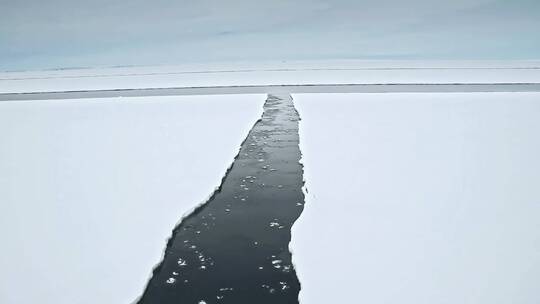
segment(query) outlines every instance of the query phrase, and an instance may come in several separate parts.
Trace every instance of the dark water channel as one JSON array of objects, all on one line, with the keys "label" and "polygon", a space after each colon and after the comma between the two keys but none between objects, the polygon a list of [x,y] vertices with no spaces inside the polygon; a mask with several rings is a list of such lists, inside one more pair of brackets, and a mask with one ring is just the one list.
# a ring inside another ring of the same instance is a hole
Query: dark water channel
[{"label": "dark water channel", "polygon": [[269,95],[264,107],[263,117],[255,124],[244,142],[236,159],[224,178],[220,188],[209,201],[186,218],[173,232],[173,236],[168,242],[163,262],[157,267],[140,300],[140,304],[161,304],[176,303],[197,304],[201,303],[259,304],[298,303],[298,294],[300,287],[288,248],[291,226],[300,215],[304,205],[302,166],[299,162],[300,158],[298,127],[299,116],[289,95],[277,96]]}]

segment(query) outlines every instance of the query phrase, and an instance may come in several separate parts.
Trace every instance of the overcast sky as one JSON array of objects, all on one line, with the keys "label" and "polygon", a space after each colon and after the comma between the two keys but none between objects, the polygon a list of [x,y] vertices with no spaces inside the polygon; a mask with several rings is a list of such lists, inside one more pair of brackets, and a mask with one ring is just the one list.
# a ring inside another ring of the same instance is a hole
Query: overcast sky
[{"label": "overcast sky", "polygon": [[319,59],[540,59],[540,0],[295,0],[189,0],[92,0],[0,0],[0,70],[9,70],[93,66],[179,64],[196,62]]}]

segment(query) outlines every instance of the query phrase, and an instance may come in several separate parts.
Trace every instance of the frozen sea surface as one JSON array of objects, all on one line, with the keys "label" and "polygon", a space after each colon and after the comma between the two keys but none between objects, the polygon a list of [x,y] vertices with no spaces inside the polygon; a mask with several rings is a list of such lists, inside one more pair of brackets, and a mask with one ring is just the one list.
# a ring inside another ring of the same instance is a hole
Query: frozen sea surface
[{"label": "frozen sea surface", "polygon": [[155,265],[161,260],[167,239],[182,216],[207,199],[220,182],[251,127],[260,116],[266,95],[216,96],[104,99],[21,102],[0,102],[0,236],[2,243],[0,254],[0,304],[53,304],[108,304],[131,303],[141,295]]},{"label": "frozen sea surface", "polygon": [[449,303],[509,303],[532,304],[540,302],[538,283],[540,279],[540,150],[540,93],[459,93],[455,94],[341,94],[293,95],[302,119],[300,123],[300,143],[308,192],[304,211],[292,230],[293,261],[301,284],[300,302],[306,304],[349,303],[393,303],[416,304]]},{"label": "frozen sea surface", "polygon": [[47,92],[91,90],[148,89],[178,87],[261,86],[276,85],[371,84],[414,83],[418,84],[451,83],[540,83],[540,61],[441,61],[375,60],[371,61],[353,60],[301,61],[240,63],[172,66],[103,68],[48,71],[0,72],[0,93]]}]

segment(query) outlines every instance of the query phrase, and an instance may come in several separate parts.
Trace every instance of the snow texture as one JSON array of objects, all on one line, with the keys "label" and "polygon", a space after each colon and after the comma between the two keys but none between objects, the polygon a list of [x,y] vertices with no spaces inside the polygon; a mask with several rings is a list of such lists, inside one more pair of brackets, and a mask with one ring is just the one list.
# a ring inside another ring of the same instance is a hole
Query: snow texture
[{"label": "snow texture", "polygon": [[255,64],[242,63],[228,64],[169,66],[145,67],[127,67],[25,72],[0,72],[0,93],[47,92],[89,90],[183,87],[274,85],[325,84],[372,84],[413,83],[540,83],[540,61],[357,61],[349,60],[347,61],[325,61],[263,62]]},{"label": "snow texture", "polygon": [[452,94],[326,94],[293,96],[301,117],[300,140],[308,192],[304,212],[293,228],[291,246],[295,264],[302,286],[300,300],[302,304],[335,303],[408,303],[412,304],[453,303],[508,303],[531,304],[540,302],[538,287],[540,280],[540,151],[540,93],[456,93]]},{"label": "snow texture", "polygon": [[2,243],[0,254],[0,304],[28,304],[39,303],[72,304],[99,303],[108,304],[131,303],[141,295],[155,265],[160,261],[168,238],[181,217],[207,198],[219,184],[249,130],[262,113],[265,95],[175,97],[23,102],[0,102],[0,236]]}]

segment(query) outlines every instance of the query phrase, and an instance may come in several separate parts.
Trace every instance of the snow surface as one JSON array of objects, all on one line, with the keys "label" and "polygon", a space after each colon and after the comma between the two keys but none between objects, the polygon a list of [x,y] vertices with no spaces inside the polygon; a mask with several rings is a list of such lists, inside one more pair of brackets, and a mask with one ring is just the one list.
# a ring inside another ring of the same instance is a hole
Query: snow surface
[{"label": "snow surface", "polygon": [[540,135],[540,93],[457,93],[453,94],[340,94],[294,95],[295,103],[301,116],[300,133],[307,190],[305,210],[293,228],[291,246],[294,261],[302,286],[300,299],[303,304],[332,303],[409,303],[414,304],[453,303],[539,303],[540,261]]},{"label": "snow surface", "polygon": [[187,87],[269,85],[334,84],[442,83],[540,83],[540,61],[375,61],[343,60],[335,61],[263,62],[255,64],[246,63],[147,67],[122,67],[48,71],[6,72],[0,73],[0,93],[47,92],[85,90],[156,88],[177,87]]},{"label": "snow surface", "polygon": [[70,304],[99,303],[106,304],[131,303],[142,293],[153,268],[160,261],[168,238],[181,217],[208,197],[218,185],[251,127],[261,114],[265,95],[174,97],[23,102],[0,102],[0,236],[2,243],[0,254],[0,304],[28,304],[41,303]]}]

